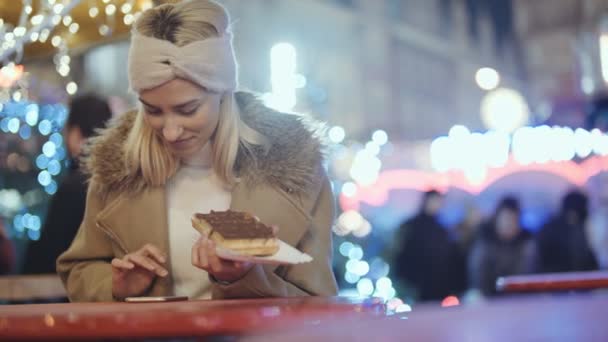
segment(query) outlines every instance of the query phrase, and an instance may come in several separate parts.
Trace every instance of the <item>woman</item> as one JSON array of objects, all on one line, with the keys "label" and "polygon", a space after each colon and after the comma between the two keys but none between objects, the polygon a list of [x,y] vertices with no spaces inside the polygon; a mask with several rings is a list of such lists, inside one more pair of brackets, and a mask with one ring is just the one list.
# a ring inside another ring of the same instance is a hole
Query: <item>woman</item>
[{"label": "woman", "polygon": [[[275,112],[265,107],[251,94],[237,92],[237,73],[229,28],[229,16],[224,8],[212,1],[196,0],[175,4],[167,4],[145,11],[135,24],[129,56],[129,80],[141,103],[140,110],[123,115],[92,143],[86,164],[91,176],[84,219],[74,243],[58,260],[57,265],[71,301],[101,301],[120,300],[132,296],[186,295],[192,298],[241,298],[279,296],[334,295],[337,287],[331,268],[331,227],[334,217],[333,198],[329,181],[322,167],[321,144],[316,134],[301,117]],[[314,257],[312,263],[290,266],[266,266],[232,262],[216,257],[214,243],[195,232],[189,221],[193,212],[207,212],[213,209],[247,211],[278,227],[278,238]]]}]

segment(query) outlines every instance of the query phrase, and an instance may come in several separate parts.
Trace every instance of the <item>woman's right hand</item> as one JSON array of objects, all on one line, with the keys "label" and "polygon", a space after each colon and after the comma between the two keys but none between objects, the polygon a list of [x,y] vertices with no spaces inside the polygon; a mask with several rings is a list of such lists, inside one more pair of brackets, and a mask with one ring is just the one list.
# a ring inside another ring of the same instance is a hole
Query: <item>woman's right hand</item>
[{"label": "woman's right hand", "polygon": [[151,285],[156,276],[164,277],[168,275],[168,271],[162,266],[166,261],[166,257],[164,253],[154,245],[147,244],[135,252],[127,254],[121,258],[114,258],[111,263],[112,267],[112,293],[113,297],[121,300],[127,297],[138,296],[142,295]]}]

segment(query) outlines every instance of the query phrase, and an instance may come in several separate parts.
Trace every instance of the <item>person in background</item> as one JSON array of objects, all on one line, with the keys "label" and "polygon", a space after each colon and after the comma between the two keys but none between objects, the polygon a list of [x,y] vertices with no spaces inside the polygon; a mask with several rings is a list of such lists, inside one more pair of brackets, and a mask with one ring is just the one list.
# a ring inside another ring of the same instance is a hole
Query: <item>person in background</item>
[{"label": "person in background", "polygon": [[15,248],[6,231],[4,224],[2,220],[0,220],[0,275],[10,274],[13,271],[15,262]]},{"label": "person in background", "polygon": [[592,214],[586,225],[585,229],[589,238],[589,243],[598,264],[598,268],[602,270],[608,270],[608,208],[604,207],[599,207]]},{"label": "person in background", "polygon": [[400,240],[396,257],[393,267],[399,280],[405,284],[414,287],[419,301],[438,301],[453,293],[452,274],[455,249],[447,232],[437,219],[437,215],[443,203],[443,195],[434,189],[423,194],[422,203],[418,214],[404,222],[399,229]]},{"label": "person in background", "polygon": [[468,260],[474,244],[478,236],[478,231],[482,218],[481,213],[473,202],[465,204],[465,216],[452,230],[452,235],[456,245],[456,253],[454,271],[454,283],[457,284],[456,289],[459,294],[465,293],[469,287],[468,278]]},{"label": "person in background", "polygon": [[588,199],[585,194],[577,190],[573,190],[566,194],[562,201],[561,211],[547,223],[543,226],[538,234],[537,238],[539,253],[540,271],[549,273],[552,272],[561,272],[584,271],[594,270],[598,267],[596,259],[589,245],[585,227],[588,215]]},{"label": "person in background", "polygon": [[28,246],[22,273],[27,274],[47,274],[56,272],[56,260],[60,254],[67,250],[75,236],[83,218],[87,191],[86,176],[80,171],[78,159],[88,138],[92,137],[98,129],[105,127],[106,122],[113,116],[107,101],[93,94],[86,94],[74,98],[70,105],[69,114],[64,133],[65,144],[70,158],[69,168],[65,177],[58,187],[56,194],[52,197],[49,207],[47,216],[38,241],[32,241]]},{"label": "person in background", "polygon": [[496,280],[502,276],[530,273],[536,271],[537,259],[537,250],[535,242],[531,234],[520,226],[520,208],[518,200],[510,196],[503,198],[497,207],[494,216],[479,228],[479,237],[475,243],[469,257],[469,284],[473,290],[480,291],[483,296],[492,296],[497,294],[496,287]]}]

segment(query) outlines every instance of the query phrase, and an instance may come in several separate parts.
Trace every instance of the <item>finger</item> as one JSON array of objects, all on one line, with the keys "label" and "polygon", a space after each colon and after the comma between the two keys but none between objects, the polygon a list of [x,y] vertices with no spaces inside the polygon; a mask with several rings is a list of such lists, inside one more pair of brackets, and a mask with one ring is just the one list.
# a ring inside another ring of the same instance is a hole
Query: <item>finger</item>
[{"label": "finger", "polygon": [[202,238],[208,238],[209,236],[212,232],[212,230],[210,229],[204,229],[199,232],[201,233],[200,236]]},{"label": "finger", "polygon": [[276,225],[272,225],[271,227],[274,235],[276,235],[278,233],[279,229],[280,228]]},{"label": "finger", "polygon": [[130,254],[128,260],[136,264],[137,265],[157,274],[158,275],[163,277],[168,274],[167,270],[157,263],[150,258],[145,256],[134,254]]},{"label": "finger", "polygon": [[233,264],[235,268],[241,270],[248,269],[251,265],[251,263],[247,262],[238,261],[234,261]]},{"label": "finger", "polygon": [[197,252],[200,265],[201,268],[207,269],[209,266],[207,255],[206,246],[208,240],[204,239],[206,240],[201,240],[197,249]]},{"label": "finger", "polygon": [[137,266],[152,271],[154,270],[154,266],[148,258],[141,255],[135,254],[129,254],[124,257],[125,262],[126,261],[127,261],[131,262]]},{"label": "finger", "polygon": [[113,258],[115,259],[112,259],[111,264],[113,267],[120,269],[132,269],[136,266],[134,264],[128,261],[117,258]]},{"label": "finger", "polygon": [[199,244],[200,239],[197,239],[197,240],[194,244],[191,250],[191,261],[194,266],[201,267],[201,265],[198,250],[200,247],[200,242]]},{"label": "finger", "polygon": [[251,263],[250,262],[240,261],[235,261],[235,262],[239,268],[247,268],[251,266]]},{"label": "finger", "polygon": [[207,246],[207,255],[210,266],[214,272],[221,272],[223,267],[222,262],[216,253],[215,245],[213,241],[208,241]]},{"label": "finger", "polygon": [[143,257],[145,258],[153,265],[154,269],[150,271],[153,271],[157,275],[161,277],[164,277],[168,275],[168,271],[161,265],[151,258],[147,257]]},{"label": "finger", "polygon": [[165,253],[164,253],[157,247],[151,244],[147,244],[142,248],[142,252],[146,253],[145,255],[153,257],[156,261],[161,263],[165,263],[166,259]]},{"label": "finger", "polygon": [[200,235],[196,240],[196,244],[198,244],[200,248],[200,246],[204,246],[204,244],[208,239],[208,237],[204,235]]}]

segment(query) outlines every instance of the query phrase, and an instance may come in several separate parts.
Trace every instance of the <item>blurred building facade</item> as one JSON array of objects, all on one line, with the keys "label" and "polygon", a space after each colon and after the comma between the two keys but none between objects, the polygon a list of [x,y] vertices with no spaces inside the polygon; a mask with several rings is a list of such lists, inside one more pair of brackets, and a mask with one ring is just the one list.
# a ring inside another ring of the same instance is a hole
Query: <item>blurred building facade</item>
[{"label": "blurred building facade", "polygon": [[[603,0],[491,0],[316,0],[308,1],[286,0],[219,0],[231,10],[236,36],[235,44],[240,64],[242,87],[261,93],[271,91],[270,49],[278,42],[290,42],[297,50],[297,72],[307,78],[306,86],[297,90],[298,100],[295,110],[310,112],[333,125],[343,126],[349,138],[365,141],[375,129],[384,129],[393,141],[428,142],[435,137],[446,134],[452,125],[461,124],[476,132],[486,130],[480,115],[480,103],[486,92],[475,83],[475,72],[482,67],[492,67],[501,74],[501,86],[515,89],[523,93],[531,109],[531,124],[544,123],[553,113],[552,124],[580,126],[585,117],[585,100],[607,88],[602,75],[598,38],[603,31],[608,36],[607,2]],[[110,44],[70,51],[72,73],[81,90],[91,90],[131,100],[123,106],[134,105],[134,97],[128,94],[125,62],[128,50],[128,37],[118,36]],[[26,60],[29,69],[40,75],[45,75],[44,63],[52,65],[47,59]]]},{"label": "blurred building facade", "polygon": [[[580,100],[606,87],[601,74],[597,41],[602,17],[608,6],[603,0],[563,1],[498,0],[489,2],[473,0],[349,0],[318,0],[305,2],[294,0],[223,0],[233,15],[236,49],[240,64],[242,87],[261,93],[271,91],[270,50],[275,43],[284,42],[292,44],[297,52],[297,72],[306,77],[306,86],[298,90],[296,110],[310,112],[331,124],[343,126],[348,136],[358,140],[367,139],[374,129],[385,129],[393,141],[426,141],[445,133],[455,124],[464,125],[472,130],[484,130],[479,104],[486,93],[475,84],[475,72],[482,67],[492,67],[500,73],[502,86],[516,89],[525,95],[531,110],[530,124],[543,123],[555,111],[554,123],[579,125],[584,118]],[[126,94],[126,75],[123,70],[128,47],[126,41],[93,49],[84,58],[83,73],[89,86],[114,95]],[[491,13],[503,10],[499,17]]]},{"label": "blurred building facade", "polygon": [[[234,23],[235,44],[240,65],[242,87],[261,93],[270,91],[270,50],[275,43],[290,42],[297,50],[297,72],[306,77],[306,86],[298,91],[298,103],[294,109],[312,113],[319,118],[344,127],[348,136],[355,139],[367,139],[374,129],[383,129],[395,140],[427,140],[446,132],[454,124],[463,124],[474,129],[484,129],[479,114],[479,103],[485,92],[476,86],[474,76],[477,69],[484,66],[491,66],[500,69],[504,83],[519,89],[516,56],[506,52],[507,58],[497,58],[490,24],[482,18],[479,24],[479,39],[474,40],[469,33],[469,20],[466,1],[447,2],[443,0],[421,1],[398,1],[392,0],[370,1],[319,0],[315,1],[279,0],[254,0],[248,1],[226,0],[222,2],[230,9]],[[85,55],[82,72],[84,87],[97,89],[110,95],[126,94],[126,75],[123,69],[129,44],[119,43],[95,48]]]},{"label": "blurred building facade", "polygon": [[[240,60],[244,84],[256,90],[267,88],[269,71],[263,67],[270,48],[275,42],[288,41],[298,48],[298,70],[307,77],[308,86],[299,92],[300,108],[311,111],[334,124],[343,126],[348,134],[355,138],[368,138],[373,129],[385,129],[393,140],[415,140],[428,139],[444,133],[456,122],[477,129],[482,129],[478,105],[483,93],[475,84],[474,73],[481,66],[500,66],[505,76],[505,83],[517,86],[515,58],[498,59],[494,51],[489,24],[481,19],[479,40],[474,41],[468,33],[467,4],[463,1],[455,1],[446,8],[445,1],[335,1],[223,1],[231,10],[235,20],[236,44]],[[260,25],[261,18],[265,18],[265,25]]]},{"label": "blurred building facade", "polygon": [[602,65],[599,40],[602,34],[608,34],[608,2],[601,0],[566,0],[562,1],[540,0],[515,0],[517,22],[516,29],[526,53],[526,67],[529,86],[529,95],[541,120],[551,116],[551,123],[575,127],[584,125],[585,116],[589,114],[587,106],[589,99],[606,91],[608,79],[602,78]]}]

